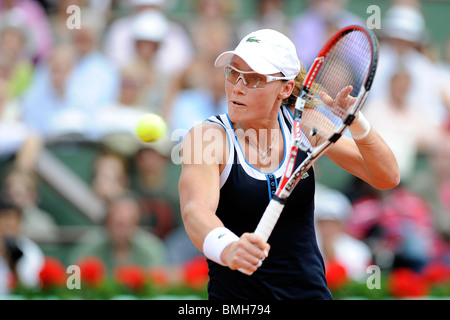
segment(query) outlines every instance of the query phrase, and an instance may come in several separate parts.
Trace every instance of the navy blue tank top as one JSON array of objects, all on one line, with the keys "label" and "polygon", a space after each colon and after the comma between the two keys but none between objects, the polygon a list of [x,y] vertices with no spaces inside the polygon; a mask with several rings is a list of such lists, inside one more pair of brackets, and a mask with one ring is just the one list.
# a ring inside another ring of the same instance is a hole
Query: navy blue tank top
[{"label": "navy blue tank top", "polygon": [[[238,299],[332,299],[326,283],[324,263],[316,241],[314,225],[314,197],[315,187],[314,172],[312,167],[294,189],[268,241],[271,247],[269,256],[252,276],[248,276],[220,265],[208,259],[210,281],[208,285],[209,299],[233,300]],[[221,175],[220,198],[216,214],[227,228],[239,236],[246,232],[253,232],[276,189],[287,164],[287,155],[293,116],[287,108],[282,107],[278,116],[283,135],[285,155],[280,166],[272,172],[262,172],[250,165],[246,160],[227,114],[212,117],[208,120],[222,125],[227,132],[230,149],[228,161]],[[307,156],[300,152],[297,158],[298,164]],[[305,142],[309,143],[304,135]]]}]

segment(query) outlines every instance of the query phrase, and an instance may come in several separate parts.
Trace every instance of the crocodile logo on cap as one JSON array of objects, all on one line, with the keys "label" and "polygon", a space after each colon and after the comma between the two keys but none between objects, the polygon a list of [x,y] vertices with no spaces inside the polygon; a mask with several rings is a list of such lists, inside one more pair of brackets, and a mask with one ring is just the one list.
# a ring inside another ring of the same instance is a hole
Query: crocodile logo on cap
[{"label": "crocodile logo on cap", "polygon": [[262,41],[260,40],[253,36],[254,37],[250,37],[245,41],[248,42],[252,42],[259,43]]}]

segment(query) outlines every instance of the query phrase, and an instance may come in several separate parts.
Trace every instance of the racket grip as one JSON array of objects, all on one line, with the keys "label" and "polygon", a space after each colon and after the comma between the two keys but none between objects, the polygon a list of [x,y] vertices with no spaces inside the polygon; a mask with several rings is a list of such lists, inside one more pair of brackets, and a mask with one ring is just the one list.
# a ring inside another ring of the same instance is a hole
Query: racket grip
[{"label": "racket grip", "polygon": [[[260,221],[257,226],[254,233],[259,236],[265,241],[267,241],[275,226],[282,211],[285,205],[276,200],[272,199],[269,203]],[[253,273],[241,268],[237,269],[243,273],[250,276]]]},{"label": "racket grip", "polygon": [[259,223],[258,224],[254,233],[261,237],[266,243],[275,226],[285,205],[276,200],[272,199],[269,203]]}]

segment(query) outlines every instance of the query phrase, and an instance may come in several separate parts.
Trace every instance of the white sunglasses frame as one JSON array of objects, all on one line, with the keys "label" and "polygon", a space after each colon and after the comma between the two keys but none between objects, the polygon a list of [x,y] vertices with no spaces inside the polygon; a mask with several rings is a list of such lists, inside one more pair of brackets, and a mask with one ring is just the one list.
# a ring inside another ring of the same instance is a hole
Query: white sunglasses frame
[{"label": "white sunglasses frame", "polygon": [[[226,76],[226,80],[235,85],[239,82],[239,78],[240,80],[241,78],[245,86],[252,89],[257,88],[264,88],[265,86],[271,82],[279,80],[292,80],[291,78],[287,77],[280,77],[262,74],[260,74],[254,71],[242,71],[230,65],[226,65],[224,68],[225,76]],[[248,84],[243,74],[258,74],[263,76],[266,77],[266,85],[265,85],[261,87],[257,87],[258,84],[252,87],[248,86]],[[239,73],[239,75],[235,83],[232,82],[228,80],[228,77],[227,68],[233,69],[235,71]]]}]

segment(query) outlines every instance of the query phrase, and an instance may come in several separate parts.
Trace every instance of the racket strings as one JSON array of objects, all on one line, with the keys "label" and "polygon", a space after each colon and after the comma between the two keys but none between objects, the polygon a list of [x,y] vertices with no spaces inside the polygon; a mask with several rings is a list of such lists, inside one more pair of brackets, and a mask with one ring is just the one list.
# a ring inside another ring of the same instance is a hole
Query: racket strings
[{"label": "racket strings", "polygon": [[[341,128],[343,122],[351,111],[363,86],[367,76],[372,57],[371,46],[365,34],[360,31],[352,31],[339,39],[329,52],[319,70],[309,93],[307,102],[302,119],[303,131],[311,136],[319,136],[325,139],[329,138]],[[342,93],[345,88],[351,88],[350,94],[346,97]]]}]

